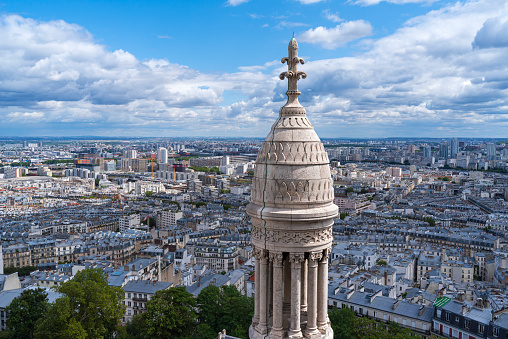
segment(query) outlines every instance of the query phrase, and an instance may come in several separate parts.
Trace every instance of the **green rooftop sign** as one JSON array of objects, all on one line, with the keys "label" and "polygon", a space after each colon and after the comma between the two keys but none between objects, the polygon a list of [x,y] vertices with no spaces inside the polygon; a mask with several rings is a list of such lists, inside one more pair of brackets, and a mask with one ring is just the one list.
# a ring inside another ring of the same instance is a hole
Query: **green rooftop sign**
[{"label": "green rooftop sign", "polygon": [[444,306],[452,300],[451,298],[447,297],[441,297],[437,299],[436,300],[433,305],[437,307],[442,307]]}]

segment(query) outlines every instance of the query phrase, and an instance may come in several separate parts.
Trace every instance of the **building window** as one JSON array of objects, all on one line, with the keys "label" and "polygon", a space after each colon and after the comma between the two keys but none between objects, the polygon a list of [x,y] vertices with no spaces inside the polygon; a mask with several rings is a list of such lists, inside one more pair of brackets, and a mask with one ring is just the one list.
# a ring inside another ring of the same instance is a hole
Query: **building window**
[{"label": "building window", "polygon": [[498,337],[499,335],[499,328],[495,327],[493,329],[493,335],[494,337]]},{"label": "building window", "polygon": [[455,323],[456,321],[458,324],[459,320],[459,317],[456,317],[455,319]]},{"label": "building window", "polygon": [[484,333],[484,325],[480,324],[478,328],[479,333],[482,334]]},{"label": "building window", "polygon": [[450,313],[446,312],[445,315],[445,321],[450,322]]},{"label": "building window", "polygon": [[470,328],[470,321],[469,319],[465,319],[464,326],[467,330],[468,329]]}]

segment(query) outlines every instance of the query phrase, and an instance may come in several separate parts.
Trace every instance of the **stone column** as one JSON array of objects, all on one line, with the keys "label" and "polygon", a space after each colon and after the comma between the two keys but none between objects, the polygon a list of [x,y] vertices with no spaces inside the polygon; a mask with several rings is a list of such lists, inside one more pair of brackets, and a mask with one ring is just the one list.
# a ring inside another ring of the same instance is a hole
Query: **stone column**
[{"label": "stone column", "polygon": [[263,250],[261,250],[260,261],[260,271],[259,280],[260,284],[259,305],[259,321],[258,325],[255,329],[261,334],[266,334],[267,332],[267,272],[268,268],[267,263],[267,253]]},{"label": "stone column", "polygon": [[273,323],[269,338],[274,339],[283,338],[284,334],[283,323],[283,285],[283,273],[282,264],[283,256],[282,252],[278,252],[270,251],[270,260],[273,266]]},{"label": "stone column", "polygon": [[317,327],[317,301],[318,279],[318,262],[322,256],[322,252],[321,251],[317,252],[311,252],[309,256],[308,269],[309,269],[308,276],[308,298],[307,327],[305,331],[307,337],[311,338],[319,334]]},{"label": "stone column", "polygon": [[271,261],[271,259],[268,263],[268,273],[267,292],[268,296],[267,305],[268,310],[270,311],[272,310],[271,307],[273,304],[273,265]]},{"label": "stone column", "polygon": [[296,338],[303,338],[300,325],[301,299],[301,266],[304,259],[304,253],[290,253],[291,271],[291,320],[290,329],[287,336],[291,339]]},{"label": "stone column", "polygon": [[318,297],[317,320],[317,325],[319,330],[324,333],[328,324],[327,314],[328,284],[328,257],[330,252],[330,248],[326,248],[323,252],[323,258],[319,261],[318,274],[318,292],[317,297]]},{"label": "stone column", "polygon": [[287,256],[284,260],[283,264],[284,278],[284,303],[286,304],[286,308],[291,302],[291,265],[288,257]]},{"label": "stone column", "polygon": [[302,312],[306,312],[307,310],[307,282],[308,270],[307,259],[303,259],[305,260],[302,262],[301,277],[301,282],[302,280],[301,287],[301,308]]},{"label": "stone column", "polygon": [[254,248],[253,253],[254,251],[255,263],[255,275],[254,273],[255,281],[255,300],[254,298],[255,306],[254,315],[252,321],[252,325],[257,325],[259,322],[259,310],[260,302],[259,304],[260,288],[260,279],[259,281],[260,275],[260,260],[261,256],[260,251],[256,248]]}]

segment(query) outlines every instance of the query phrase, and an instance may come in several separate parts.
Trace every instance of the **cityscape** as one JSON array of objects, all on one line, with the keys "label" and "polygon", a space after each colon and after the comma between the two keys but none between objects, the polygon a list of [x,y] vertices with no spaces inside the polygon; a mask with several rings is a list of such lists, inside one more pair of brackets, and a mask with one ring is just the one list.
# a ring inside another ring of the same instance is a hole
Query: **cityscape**
[{"label": "cityscape", "polygon": [[[506,338],[508,334],[508,141],[505,117],[508,99],[506,69],[508,42],[503,35],[508,28],[508,4],[500,0],[429,1],[369,0],[348,1],[286,0],[267,11],[262,1],[232,0],[216,5],[148,2],[142,9],[130,1],[118,6],[122,17],[153,15],[152,29],[160,19],[153,8],[181,13],[183,22],[194,9],[199,20],[206,11],[230,11],[212,22],[211,33],[220,20],[244,32],[225,32],[224,41],[183,44],[172,40],[189,39],[194,32],[181,33],[170,25],[171,35],[158,31],[156,39],[173,46],[153,48],[124,41],[95,21],[88,21],[89,4],[75,5],[84,12],[74,14],[65,4],[55,18],[31,0],[28,14],[18,14],[24,6],[8,1],[0,4],[0,60],[7,61],[0,71],[0,338],[168,338],[269,339],[396,338]],[[267,29],[266,48],[260,48],[257,35],[242,52],[238,34],[251,34],[251,30]],[[451,26],[449,37],[436,33],[434,41],[423,31]],[[378,22],[374,7],[392,14],[395,22]],[[257,25],[245,28],[235,20],[253,20]],[[426,61],[414,52],[426,47]],[[220,72],[202,60],[215,53],[208,61],[216,64]],[[191,56],[190,48],[200,49],[201,57]],[[399,59],[410,59],[414,60],[395,67]],[[99,3],[105,13],[112,4]],[[135,55],[115,44],[125,44]],[[111,22],[127,25],[120,17]]]}]

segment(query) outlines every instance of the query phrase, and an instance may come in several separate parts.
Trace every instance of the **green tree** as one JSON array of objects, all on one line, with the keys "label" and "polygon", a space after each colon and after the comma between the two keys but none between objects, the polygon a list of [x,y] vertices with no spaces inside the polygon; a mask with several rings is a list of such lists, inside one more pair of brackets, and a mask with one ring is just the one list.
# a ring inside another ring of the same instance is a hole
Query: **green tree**
[{"label": "green tree", "polygon": [[157,291],[153,298],[146,304],[146,312],[142,314],[145,325],[145,332],[147,337],[160,339],[171,338],[190,338],[195,333],[197,316],[194,310],[196,303],[196,299],[182,287],[176,287],[165,290]]},{"label": "green tree", "polygon": [[422,221],[429,223],[430,226],[433,227],[436,225],[436,221],[431,217],[424,217],[423,216]]},{"label": "green tree", "polygon": [[40,318],[44,316],[49,306],[47,294],[44,290],[39,288],[37,289],[28,289],[23,291],[20,296],[14,299],[6,309],[9,314],[9,317],[6,322],[7,328],[11,333],[11,338],[33,338],[37,322]]},{"label": "green tree", "polygon": [[[125,306],[120,303],[124,298],[124,292],[122,288],[118,287],[109,286],[105,275],[101,269],[87,269],[77,273],[73,279],[68,281],[57,287],[57,291],[65,295],[65,300],[61,311],[53,310],[56,312],[67,312],[67,314],[57,314],[51,319],[57,323],[47,323],[45,328],[56,328],[62,319],[67,319],[72,327],[67,330],[80,331],[76,323],[78,323],[85,332],[87,338],[112,338],[116,335],[117,328],[124,314]],[[62,304],[62,300],[58,303]]]},{"label": "green tree", "polygon": [[338,309],[334,308],[328,312],[328,314],[334,334],[334,338],[351,339],[355,338],[353,330],[354,329],[356,317],[354,312],[350,308],[342,309]]},{"label": "green tree", "polygon": [[[35,339],[45,339],[49,338],[56,339],[66,339],[70,338],[75,339],[84,339],[87,337],[87,333],[81,324],[73,315],[74,311],[70,305],[70,297],[63,297],[58,299],[53,303],[44,316],[43,321],[39,323],[35,332]],[[96,336],[92,338],[97,338]]]},{"label": "green tree", "polygon": [[213,285],[209,285],[201,291],[197,299],[199,314],[200,325],[199,330],[199,338],[209,338],[211,334],[215,334],[226,328],[227,333],[237,337],[244,338],[248,338],[248,330],[252,319],[254,308],[253,299],[245,296],[240,293],[235,286],[227,286],[217,287]]},{"label": "green tree", "polygon": [[146,323],[144,313],[142,313],[133,317],[132,320],[127,323],[124,327],[124,330],[120,334],[118,338],[121,339],[143,339],[147,338],[145,331],[146,327]]},{"label": "green tree", "polygon": [[146,197],[150,197],[153,193],[152,191],[146,191],[145,194]]},{"label": "green tree", "polygon": [[13,273],[18,272],[18,276],[26,276],[30,274],[32,272],[38,269],[37,268],[36,266],[24,266],[22,267],[6,267],[4,270],[4,274],[9,275]]}]

